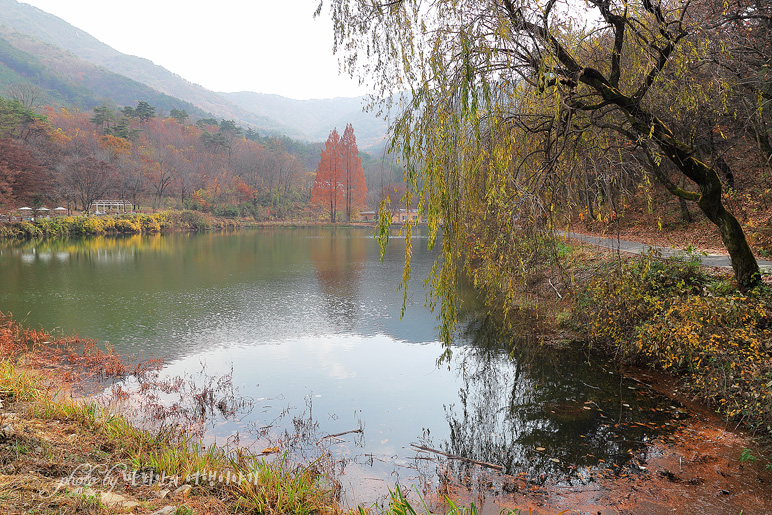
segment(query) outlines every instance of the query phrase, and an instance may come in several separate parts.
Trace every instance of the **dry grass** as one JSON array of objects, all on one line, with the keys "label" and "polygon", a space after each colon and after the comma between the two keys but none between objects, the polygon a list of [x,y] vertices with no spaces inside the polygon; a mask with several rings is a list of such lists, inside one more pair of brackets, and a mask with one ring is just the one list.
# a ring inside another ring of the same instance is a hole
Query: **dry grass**
[{"label": "dry grass", "polygon": [[[340,513],[334,494],[324,477],[312,467],[297,466],[282,460],[270,461],[240,449],[204,445],[183,427],[173,432],[168,426],[155,433],[136,426],[104,405],[72,396],[83,384],[153,369],[151,365],[129,368],[111,349],[99,349],[96,342],[74,338],[55,339],[45,332],[25,328],[6,315],[0,315],[0,427],[0,435],[0,514],[102,514],[125,513],[126,506],[110,502],[109,494],[119,494],[125,501],[133,503],[132,513],[150,513],[164,506],[176,506],[179,513],[224,514],[239,509],[241,513]],[[193,486],[189,492],[172,493],[185,483]]]}]

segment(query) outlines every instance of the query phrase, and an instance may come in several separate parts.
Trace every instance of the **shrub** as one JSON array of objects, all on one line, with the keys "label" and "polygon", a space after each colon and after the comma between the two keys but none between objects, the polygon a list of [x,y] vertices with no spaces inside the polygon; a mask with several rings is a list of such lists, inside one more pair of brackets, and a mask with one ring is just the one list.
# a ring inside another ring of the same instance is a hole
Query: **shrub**
[{"label": "shrub", "polygon": [[43,232],[36,226],[32,223],[28,222],[20,222],[17,227],[17,234],[20,239],[28,239],[35,238],[43,236]]},{"label": "shrub", "polygon": [[228,205],[226,206],[219,206],[215,209],[214,213],[216,216],[220,216],[228,218],[236,218],[240,216],[239,210],[238,206]]},{"label": "shrub", "polygon": [[142,225],[140,220],[135,217],[130,218],[121,218],[115,221],[114,227],[117,232],[127,234],[134,234],[142,232]]},{"label": "shrub", "polygon": [[580,294],[578,316],[586,326],[591,343],[604,346],[624,362],[643,364],[681,375],[694,393],[729,417],[744,422],[750,427],[772,433],[772,297],[767,289],[761,289],[745,294],[734,291],[723,291],[694,264],[685,259],[661,261],[645,255],[625,263],[617,273],[594,278]]},{"label": "shrub", "polygon": [[204,231],[211,228],[211,224],[209,218],[205,215],[197,211],[183,211],[180,215],[181,222],[190,229],[198,231]]},{"label": "shrub", "polygon": [[159,218],[155,215],[145,215],[141,214],[137,216],[137,221],[141,228],[140,232],[149,233],[159,233],[161,230],[161,226],[159,222]]}]

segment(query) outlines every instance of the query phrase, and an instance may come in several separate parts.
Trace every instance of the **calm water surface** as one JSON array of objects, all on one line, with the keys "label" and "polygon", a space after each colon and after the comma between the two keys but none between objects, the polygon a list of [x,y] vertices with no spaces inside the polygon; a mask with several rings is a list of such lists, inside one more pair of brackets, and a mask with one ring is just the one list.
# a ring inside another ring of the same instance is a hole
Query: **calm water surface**
[{"label": "calm water surface", "polygon": [[[449,364],[436,365],[443,348],[437,341],[436,317],[424,307],[426,296],[422,283],[435,259],[420,234],[414,246],[413,276],[404,317],[400,318],[403,292],[397,292],[404,258],[404,240],[394,235],[383,261],[378,260],[378,246],[369,229],[278,228],[230,233],[102,238],[38,242],[0,247],[0,309],[30,324],[110,342],[120,354],[166,359],[163,376],[182,375],[201,384],[223,375],[231,379],[239,409],[234,415],[211,414],[207,434],[221,442],[238,435],[239,444],[258,447],[282,444],[304,459],[326,454],[339,478],[345,503],[372,502],[397,483],[436,486],[438,475],[462,475],[468,466],[456,460],[447,465],[410,446],[415,443],[476,460],[502,465],[507,474],[527,473],[535,481],[585,482],[600,469],[645,460],[646,444],[659,432],[675,425],[683,410],[633,382],[620,377],[612,367],[566,351],[557,353],[538,348],[510,353],[511,343],[468,309]],[[362,432],[334,438],[324,436],[362,428]],[[473,307],[474,299],[459,293]]]}]

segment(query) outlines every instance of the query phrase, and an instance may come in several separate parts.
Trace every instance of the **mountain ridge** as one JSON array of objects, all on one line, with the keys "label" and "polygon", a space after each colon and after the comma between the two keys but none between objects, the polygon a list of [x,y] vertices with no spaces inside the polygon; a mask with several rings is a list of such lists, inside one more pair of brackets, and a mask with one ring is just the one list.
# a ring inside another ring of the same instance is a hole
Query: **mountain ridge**
[{"label": "mountain ridge", "polygon": [[[372,116],[361,113],[362,97],[304,100],[289,99],[280,95],[251,92],[221,93],[213,92],[174,73],[146,58],[121,53],[82,30],[51,14],[31,5],[12,0],[0,0],[0,24],[66,51],[83,60],[154,89],[159,92],[189,103],[219,118],[232,119],[251,127],[310,141],[323,141],[335,125],[342,130],[346,123],[353,123],[362,148],[372,147],[382,142],[385,134],[385,123]],[[337,113],[329,109],[331,105],[343,110]],[[358,109],[352,108],[352,102],[359,103]],[[263,96],[259,102],[254,99]]]},{"label": "mountain ridge", "polygon": [[328,99],[297,100],[274,94],[269,94],[246,91],[229,93],[218,93],[227,99],[253,112],[259,112],[272,119],[282,115],[283,122],[295,127],[304,126],[308,134],[316,141],[325,141],[332,128],[337,128],[341,134],[347,124],[350,123],[354,126],[359,146],[364,149],[377,147],[383,143],[387,128],[386,122],[363,110],[366,97],[339,97]]}]

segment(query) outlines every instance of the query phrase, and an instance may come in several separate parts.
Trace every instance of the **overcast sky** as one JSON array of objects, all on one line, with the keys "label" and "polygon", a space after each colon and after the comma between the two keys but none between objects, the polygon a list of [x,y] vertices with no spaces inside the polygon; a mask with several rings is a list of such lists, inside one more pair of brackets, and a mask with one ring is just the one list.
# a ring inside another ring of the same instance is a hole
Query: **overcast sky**
[{"label": "overcast sky", "polygon": [[215,91],[230,92],[243,90],[277,94],[295,99],[328,98],[339,96],[355,96],[365,93],[355,80],[339,75],[337,59],[332,52],[332,28],[328,16],[312,19],[318,0],[217,0],[211,1],[161,0],[21,0],[63,19],[123,53],[144,57],[193,82]]}]

